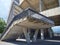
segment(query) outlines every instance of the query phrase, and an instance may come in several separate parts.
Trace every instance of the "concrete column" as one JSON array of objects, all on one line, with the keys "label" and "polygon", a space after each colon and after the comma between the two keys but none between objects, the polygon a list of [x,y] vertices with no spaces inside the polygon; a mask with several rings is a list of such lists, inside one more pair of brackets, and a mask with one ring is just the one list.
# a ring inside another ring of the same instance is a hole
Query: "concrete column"
[{"label": "concrete column", "polygon": [[38,28],[35,32],[34,36],[33,37],[33,41],[35,42],[37,40],[38,30],[39,32]]},{"label": "concrete column", "polygon": [[23,32],[25,36],[26,40],[29,45],[30,42],[30,37],[29,32],[27,28],[23,28]]},{"label": "concrete column", "polygon": [[60,0],[58,0],[59,4],[60,7]]},{"label": "concrete column", "polygon": [[53,36],[52,37],[52,32],[50,28],[48,29],[49,33],[51,39]]},{"label": "concrete column", "polygon": [[39,4],[40,10],[41,12],[42,10],[42,1],[40,0]]},{"label": "concrete column", "polygon": [[40,13],[43,9],[44,5],[42,0],[40,0],[39,3]]},{"label": "concrete column", "polygon": [[41,40],[44,40],[44,31],[45,30],[41,29]]}]

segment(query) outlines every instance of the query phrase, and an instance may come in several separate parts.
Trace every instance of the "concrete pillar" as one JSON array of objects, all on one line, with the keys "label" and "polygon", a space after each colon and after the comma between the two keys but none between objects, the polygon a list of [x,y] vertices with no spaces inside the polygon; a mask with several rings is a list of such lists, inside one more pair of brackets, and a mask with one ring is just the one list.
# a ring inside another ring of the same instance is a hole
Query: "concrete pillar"
[{"label": "concrete pillar", "polygon": [[60,0],[58,0],[59,4],[60,7]]},{"label": "concrete pillar", "polygon": [[48,31],[49,31],[50,38],[52,38],[53,37],[51,29],[49,27]]},{"label": "concrete pillar", "polygon": [[33,38],[34,43],[37,39],[38,31],[39,31],[38,28],[36,31],[35,29],[35,33],[33,37]]},{"label": "concrete pillar", "polygon": [[40,12],[43,10],[44,6],[43,2],[44,1],[40,0],[39,3]]},{"label": "concrete pillar", "polygon": [[42,10],[42,1],[40,0],[39,4],[40,10],[41,12]]},{"label": "concrete pillar", "polygon": [[25,36],[26,40],[29,45],[30,42],[30,37],[29,32],[27,28],[23,28],[23,32]]},{"label": "concrete pillar", "polygon": [[41,40],[44,40],[44,31],[45,30],[41,29]]}]

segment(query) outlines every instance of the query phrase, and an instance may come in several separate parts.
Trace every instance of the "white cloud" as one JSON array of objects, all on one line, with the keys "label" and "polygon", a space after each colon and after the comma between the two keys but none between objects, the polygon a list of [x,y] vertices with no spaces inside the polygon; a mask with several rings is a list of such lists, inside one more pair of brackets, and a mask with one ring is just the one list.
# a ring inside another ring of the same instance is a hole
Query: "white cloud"
[{"label": "white cloud", "polygon": [[5,19],[3,20],[7,20],[7,19],[9,12],[11,1],[12,0],[0,0],[0,17],[3,18]]}]

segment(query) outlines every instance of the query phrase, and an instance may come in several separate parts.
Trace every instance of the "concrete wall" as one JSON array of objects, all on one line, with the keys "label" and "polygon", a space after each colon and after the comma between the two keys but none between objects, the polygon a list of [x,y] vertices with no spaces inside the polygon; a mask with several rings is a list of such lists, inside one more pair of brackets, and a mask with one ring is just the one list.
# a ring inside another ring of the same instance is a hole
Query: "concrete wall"
[{"label": "concrete wall", "polygon": [[60,15],[60,7],[55,7],[57,8],[54,8],[47,10],[40,12],[42,14],[48,17],[53,16]]}]

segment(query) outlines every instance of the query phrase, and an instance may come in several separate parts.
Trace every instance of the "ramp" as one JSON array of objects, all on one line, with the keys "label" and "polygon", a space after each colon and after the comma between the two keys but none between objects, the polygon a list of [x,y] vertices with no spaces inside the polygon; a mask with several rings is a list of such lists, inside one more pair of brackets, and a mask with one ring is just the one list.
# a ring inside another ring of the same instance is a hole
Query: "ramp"
[{"label": "ramp", "polygon": [[54,26],[54,22],[48,18],[41,14],[29,8],[29,9],[24,10],[24,11],[19,14],[15,16],[11,22],[4,31],[0,38],[2,40],[13,40],[17,39],[19,35],[23,33],[23,28],[26,28],[24,27],[29,28],[36,29],[45,28],[49,28],[53,26]]}]

